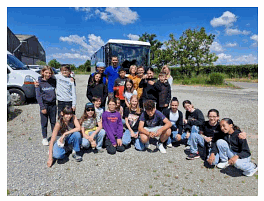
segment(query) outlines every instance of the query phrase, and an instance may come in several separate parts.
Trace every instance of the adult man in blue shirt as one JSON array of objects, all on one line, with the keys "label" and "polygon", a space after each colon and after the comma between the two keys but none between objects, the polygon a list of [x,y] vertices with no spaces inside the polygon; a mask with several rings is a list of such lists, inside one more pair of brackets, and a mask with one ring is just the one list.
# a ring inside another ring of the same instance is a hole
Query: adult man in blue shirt
[{"label": "adult man in blue shirt", "polygon": [[118,72],[121,67],[118,64],[118,57],[116,56],[112,56],[112,57],[111,61],[112,65],[106,68],[104,74],[108,76],[108,98],[113,97],[114,97],[114,90],[113,90],[115,79],[119,77],[119,76]]}]

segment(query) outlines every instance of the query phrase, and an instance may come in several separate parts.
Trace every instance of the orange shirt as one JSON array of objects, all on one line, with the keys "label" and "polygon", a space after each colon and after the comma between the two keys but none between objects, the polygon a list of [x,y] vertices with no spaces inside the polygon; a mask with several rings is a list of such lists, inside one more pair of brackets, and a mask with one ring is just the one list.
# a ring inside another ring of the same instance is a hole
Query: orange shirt
[{"label": "orange shirt", "polygon": [[138,99],[140,99],[143,92],[143,88],[140,88],[138,87],[141,80],[142,79],[137,76],[138,75],[135,76],[129,75],[128,78],[132,80],[134,84],[134,89],[137,90],[137,95]]}]

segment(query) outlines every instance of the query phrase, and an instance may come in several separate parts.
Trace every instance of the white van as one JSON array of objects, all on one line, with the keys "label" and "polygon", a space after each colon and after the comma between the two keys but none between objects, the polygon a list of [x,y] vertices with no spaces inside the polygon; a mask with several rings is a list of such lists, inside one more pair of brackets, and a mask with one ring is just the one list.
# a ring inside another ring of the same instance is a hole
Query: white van
[{"label": "white van", "polygon": [[28,69],[29,68],[7,50],[7,89],[9,90],[11,97],[11,104],[14,105],[20,105],[25,103],[26,99],[31,98],[36,98],[35,91],[34,81],[37,80],[40,75],[37,73],[33,71]]}]

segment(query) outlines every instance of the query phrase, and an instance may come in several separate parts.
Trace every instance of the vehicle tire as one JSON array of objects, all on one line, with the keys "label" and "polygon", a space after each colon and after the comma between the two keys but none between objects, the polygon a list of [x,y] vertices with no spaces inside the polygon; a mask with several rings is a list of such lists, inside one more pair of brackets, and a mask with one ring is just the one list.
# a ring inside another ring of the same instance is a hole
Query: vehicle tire
[{"label": "vehicle tire", "polygon": [[16,88],[12,89],[9,89],[10,94],[11,98],[11,105],[15,105],[15,106],[19,105],[23,105],[25,103],[26,99],[24,92],[18,89],[14,89]]}]

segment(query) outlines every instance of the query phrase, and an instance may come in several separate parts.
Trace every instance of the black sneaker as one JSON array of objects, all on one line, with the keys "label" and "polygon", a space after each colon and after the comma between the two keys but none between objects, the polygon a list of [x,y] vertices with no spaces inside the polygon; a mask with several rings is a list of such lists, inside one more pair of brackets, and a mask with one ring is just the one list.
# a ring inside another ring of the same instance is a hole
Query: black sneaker
[{"label": "black sneaker", "polygon": [[79,153],[78,155],[73,149],[72,156],[77,162],[78,162],[82,161],[82,157]]},{"label": "black sneaker", "polygon": [[193,160],[197,158],[200,158],[200,156],[198,152],[194,154],[194,153],[189,154],[186,159],[189,160]]}]

